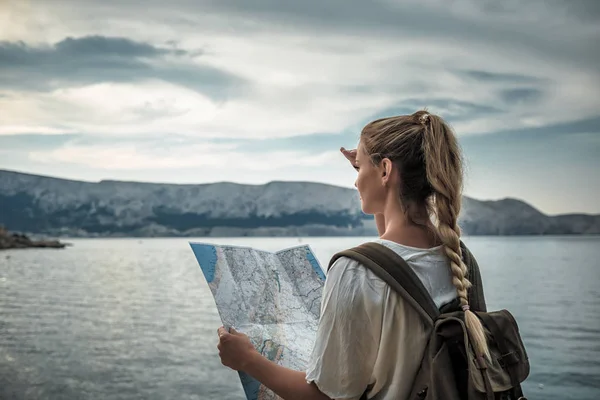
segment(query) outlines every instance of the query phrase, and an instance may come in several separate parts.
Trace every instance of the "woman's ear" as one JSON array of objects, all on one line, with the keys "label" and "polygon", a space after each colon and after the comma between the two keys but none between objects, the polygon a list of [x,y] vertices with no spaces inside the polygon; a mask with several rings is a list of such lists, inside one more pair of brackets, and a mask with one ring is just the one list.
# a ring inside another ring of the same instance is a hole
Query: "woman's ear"
[{"label": "woman's ear", "polygon": [[390,179],[392,174],[393,164],[390,159],[386,158],[384,158],[381,163],[381,171],[382,183],[387,184]]}]

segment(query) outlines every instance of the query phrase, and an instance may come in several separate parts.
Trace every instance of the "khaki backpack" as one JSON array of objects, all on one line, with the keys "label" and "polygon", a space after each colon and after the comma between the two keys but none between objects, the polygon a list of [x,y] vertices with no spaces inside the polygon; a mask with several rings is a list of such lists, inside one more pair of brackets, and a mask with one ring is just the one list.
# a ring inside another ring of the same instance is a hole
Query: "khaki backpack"
[{"label": "khaki backpack", "polygon": [[[458,299],[438,309],[418,277],[408,265],[405,260],[392,250],[380,244],[371,242],[335,254],[329,264],[329,269],[337,259],[343,256],[356,260],[375,273],[420,313],[430,330],[430,338],[419,370],[413,384],[409,400],[526,400],[522,391],[521,384],[528,376],[530,367],[527,354],[522,341],[516,321],[509,311],[505,310],[487,312],[477,263],[465,245],[461,242],[463,260],[468,269],[468,277],[473,285],[468,292],[470,308],[480,319],[485,331],[491,356],[491,362],[475,357],[464,321],[464,315]],[[361,399],[368,399],[366,391]]]}]

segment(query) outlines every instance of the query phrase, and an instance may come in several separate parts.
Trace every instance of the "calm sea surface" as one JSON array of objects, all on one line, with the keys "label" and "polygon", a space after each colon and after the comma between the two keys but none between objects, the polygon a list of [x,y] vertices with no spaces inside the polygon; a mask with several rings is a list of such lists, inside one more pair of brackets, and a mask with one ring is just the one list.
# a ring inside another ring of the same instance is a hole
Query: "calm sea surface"
[{"label": "calm sea surface", "polygon": [[[244,399],[237,374],[221,365],[216,350],[216,330],[220,323],[212,297],[186,239],[70,239],[74,246],[63,250],[20,250],[0,252],[0,399]],[[525,387],[529,399],[560,400],[569,399],[600,399],[600,237],[556,237],[502,238],[477,237],[464,239],[479,261],[489,309],[507,308],[512,311],[520,326],[532,365],[532,371]],[[302,241],[311,245],[323,265],[334,252],[362,242],[361,238],[307,238]],[[210,242],[247,245],[271,251],[298,244],[297,238],[214,239]]]}]

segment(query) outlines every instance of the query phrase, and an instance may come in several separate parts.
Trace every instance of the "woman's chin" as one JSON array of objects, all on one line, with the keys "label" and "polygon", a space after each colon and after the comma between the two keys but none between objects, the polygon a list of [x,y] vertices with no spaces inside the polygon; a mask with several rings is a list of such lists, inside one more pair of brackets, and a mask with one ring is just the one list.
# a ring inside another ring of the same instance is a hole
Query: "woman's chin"
[{"label": "woman's chin", "polygon": [[361,209],[363,213],[369,215],[367,214],[371,214],[371,213],[368,208],[368,207],[365,206],[364,201],[363,203],[361,199]]}]

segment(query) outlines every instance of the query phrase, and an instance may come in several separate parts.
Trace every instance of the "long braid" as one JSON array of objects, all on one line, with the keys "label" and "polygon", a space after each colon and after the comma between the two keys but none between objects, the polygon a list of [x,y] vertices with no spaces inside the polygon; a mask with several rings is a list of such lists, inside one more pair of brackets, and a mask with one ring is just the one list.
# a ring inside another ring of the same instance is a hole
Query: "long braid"
[{"label": "long braid", "polygon": [[424,127],[423,146],[427,178],[433,190],[433,208],[437,221],[438,234],[444,246],[445,252],[450,262],[454,285],[462,307],[465,313],[465,320],[466,326],[472,340],[474,349],[478,356],[490,357],[487,343],[483,327],[479,319],[469,308],[467,289],[471,288],[471,283],[467,278],[467,268],[462,259],[462,253],[460,245],[460,238],[461,232],[457,222],[461,207],[462,183],[462,162],[457,141],[451,130],[439,117],[423,112],[413,114]]}]

